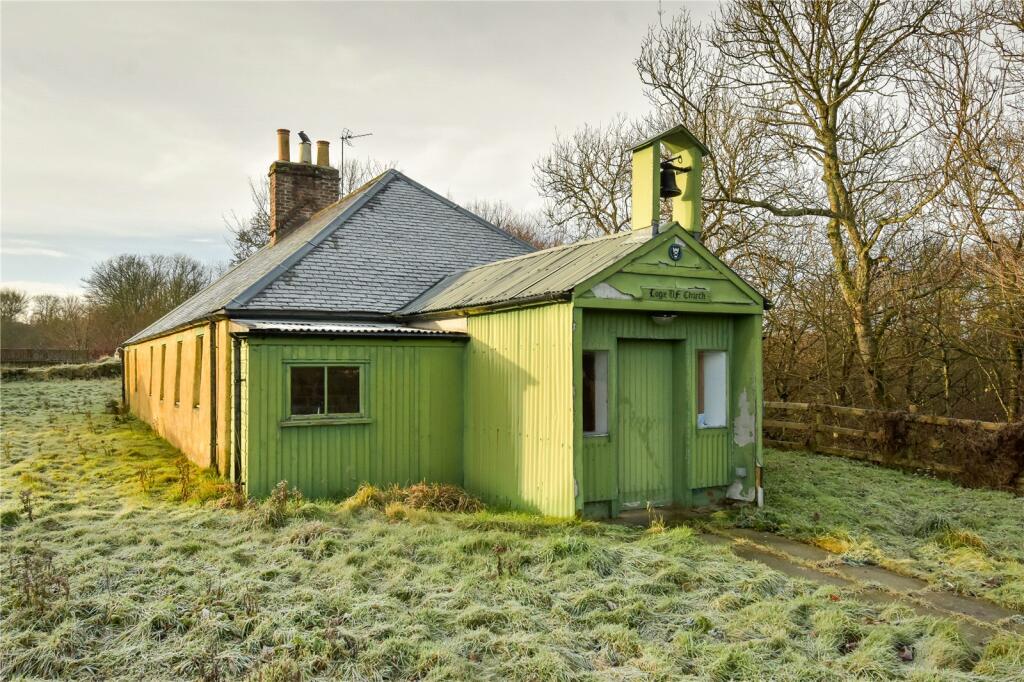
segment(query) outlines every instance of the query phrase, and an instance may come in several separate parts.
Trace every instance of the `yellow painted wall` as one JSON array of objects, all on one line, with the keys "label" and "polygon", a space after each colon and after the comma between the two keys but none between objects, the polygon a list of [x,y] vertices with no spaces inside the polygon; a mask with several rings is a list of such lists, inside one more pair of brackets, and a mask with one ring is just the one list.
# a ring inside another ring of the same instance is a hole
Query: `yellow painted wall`
[{"label": "yellow painted wall", "polygon": [[493,504],[562,517],[572,517],[576,510],[574,481],[573,304],[558,303],[468,317],[470,340],[467,347],[465,383],[465,431],[464,480],[467,489]]},{"label": "yellow painted wall", "polygon": [[[131,413],[151,425],[156,432],[181,451],[198,466],[209,467],[214,464],[211,455],[211,327],[208,322],[185,330],[125,347],[125,397]],[[230,399],[230,343],[227,320],[216,323],[217,350],[218,462],[220,471],[224,471],[229,451]],[[194,406],[195,368],[197,340],[201,336],[202,367],[199,376],[198,406]],[[179,370],[177,347],[181,341],[179,400],[175,402],[175,377]],[[163,384],[163,396],[161,400],[161,373]]]}]

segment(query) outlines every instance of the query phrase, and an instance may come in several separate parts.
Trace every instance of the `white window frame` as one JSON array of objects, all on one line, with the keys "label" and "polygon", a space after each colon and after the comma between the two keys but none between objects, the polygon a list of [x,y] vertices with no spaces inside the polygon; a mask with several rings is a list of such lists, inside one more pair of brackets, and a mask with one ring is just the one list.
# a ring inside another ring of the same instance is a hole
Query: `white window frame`
[{"label": "white window frame", "polygon": [[[697,376],[697,391],[703,390],[703,396],[697,395],[698,410],[696,416],[698,429],[727,428],[728,418],[729,386],[729,367],[728,354],[726,350],[710,348],[708,349],[699,349],[696,364],[697,372],[703,372],[703,376]],[[698,411],[702,401],[704,412]]]}]

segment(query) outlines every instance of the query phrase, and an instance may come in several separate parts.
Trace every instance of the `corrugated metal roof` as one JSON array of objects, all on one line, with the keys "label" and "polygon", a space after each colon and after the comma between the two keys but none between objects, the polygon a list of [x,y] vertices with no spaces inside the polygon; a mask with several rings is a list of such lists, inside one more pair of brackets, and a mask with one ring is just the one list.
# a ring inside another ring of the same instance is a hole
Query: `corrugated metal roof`
[{"label": "corrugated metal roof", "polygon": [[304,312],[316,314],[363,314],[384,316],[393,313],[446,275],[482,264],[531,252],[532,247],[395,170],[390,170],[320,212],[275,244],[262,248],[188,300],[125,342],[132,343],[168,332],[222,310],[235,314]]},{"label": "corrugated metal roof", "polygon": [[246,327],[252,332],[269,332],[285,334],[320,334],[346,336],[354,335],[399,336],[453,336],[458,337],[467,336],[460,332],[430,329],[424,329],[391,323],[356,322],[325,320],[233,320],[238,324]]},{"label": "corrugated metal roof", "polygon": [[398,312],[403,315],[411,315],[529,300],[564,294],[647,243],[651,239],[650,229],[646,228],[541,251],[480,266],[449,276],[411,302]]}]

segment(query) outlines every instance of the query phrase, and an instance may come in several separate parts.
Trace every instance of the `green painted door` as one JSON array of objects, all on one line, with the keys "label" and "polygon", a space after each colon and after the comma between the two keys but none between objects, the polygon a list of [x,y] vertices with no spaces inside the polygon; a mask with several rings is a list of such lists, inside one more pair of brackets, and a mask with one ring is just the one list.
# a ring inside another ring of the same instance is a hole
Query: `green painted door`
[{"label": "green painted door", "polygon": [[646,340],[620,340],[618,344],[618,399],[619,429],[618,446],[620,503],[625,507],[665,504],[672,502],[672,443],[673,425],[672,346],[670,342]]}]

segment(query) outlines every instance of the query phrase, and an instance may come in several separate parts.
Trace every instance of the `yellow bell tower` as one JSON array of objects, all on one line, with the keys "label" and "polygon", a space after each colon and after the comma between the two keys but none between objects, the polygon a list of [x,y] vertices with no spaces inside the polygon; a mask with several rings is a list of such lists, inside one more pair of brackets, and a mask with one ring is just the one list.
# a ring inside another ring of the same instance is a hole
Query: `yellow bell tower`
[{"label": "yellow bell tower", "polygon": [[632,224],[634,229],[644,228],[653,224],[660,217],[660,201],[663,197],[662,190],[671,187],[673,178],[680,193],[666,192],[664,198],[671,198],[673,220],[698,237],[701,231],[701,182],[704,156],[710,154],[709,149],[683,125],[679,125],[643,141],[632,149]]}]

